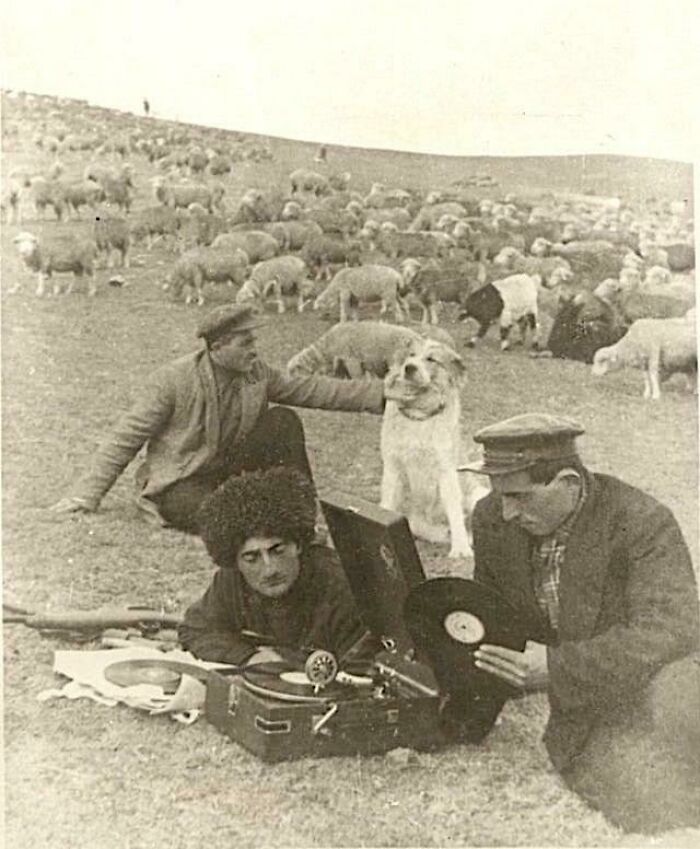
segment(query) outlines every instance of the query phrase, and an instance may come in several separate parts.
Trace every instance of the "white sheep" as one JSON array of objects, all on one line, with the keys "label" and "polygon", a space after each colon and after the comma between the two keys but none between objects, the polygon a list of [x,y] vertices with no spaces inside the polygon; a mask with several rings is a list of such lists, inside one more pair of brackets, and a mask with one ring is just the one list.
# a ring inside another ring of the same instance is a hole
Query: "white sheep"
[{"label": "white sheep", "polygon": [[170,290],[175,299],[185,292],[185,303],[190,304],[194,302],[201,306],[204,302],[204,284],[208,282],[242,285],[248,276],[249,268],[249,260],[244,251],[236,249],[228,250],[212,246],[194,248],[180,256],[163,285],[163,290]]},{"label": "white sheep", "polygon": [[382,300],[380,314],[384,315],[389,308],[393,308],[397,322],[404,320],[399,298],[403,288],[403,278],[399,272],[387,266],[377,265],[367,265],[341,269],[334,277],[324,291],[319,295],[314,303],[314,310],[327,310],[339,303],[340,309],[340,322],[346,321],[348,309],[352,306],[355,317],[357,319],[357,308],[358,302]]},{"label": "white sheep", "polygon": [[284,294],[297,294],[297,312],[302,313],[305,303],[305,298],[311,295],[315,286],[308,278],[308,267],[301,258],[293,256],[281,256],[259,262],[254,266],[248,279],[237,293],[236,302],[243,303],[254,301],[262,301],[273,293],[279,314],[285,312]]},{"label": "white sheep", "polygon": [[320,374],[356,378],[368,374],[383,378],[397,356],[408,347],[411,341],[428,336],[435,338],[456,350],[456,346],[451,336],[444,330],[417,325],[409,326],[395,325],[374,321],[338,323],[325,332],[313,343],[300,351],[289,360],[287,367],[288,373],[301,375]]},{"label": "white sheep", "polygon": [[643,370],[644,376],[644,399],[658,400],[660,396],[659,382],[674,373],[681,372],[688,374],[695,393],[697,393],[697,343],[694,323],[685,317],[668,319],[640,319],[634,322],[625,335],[614,345],[600,349],[595,353],[591,372],[596,377],[626,366]]},{"label": "white sheep", "polygon": [[[36,294],[39,298],[46,293],[46,279],[52,279],[55,273],[69,273],[73,275],[66,290],[67,295],[72,292],[75,278],[82,278],[85,274],[89,279],[89,296],[96,295],[96,285],[93,272],[97,247],[95,241],[70,234],[53,234],[49,237],[45,236],[41,241],[31,232],[22,232],[13,239],[26,269],[37,274],[37,285]],[[62,288],[58,281],[53,282],[53,295],[61,294]],[[10,294],[18,291],[21,286],[21,278],[9,290]]]}]

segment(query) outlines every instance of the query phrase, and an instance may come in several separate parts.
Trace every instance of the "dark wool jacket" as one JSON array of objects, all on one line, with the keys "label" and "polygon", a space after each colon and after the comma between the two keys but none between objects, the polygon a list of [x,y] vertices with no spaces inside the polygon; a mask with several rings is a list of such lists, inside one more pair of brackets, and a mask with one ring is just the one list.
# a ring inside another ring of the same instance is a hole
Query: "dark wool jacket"
[{"label": "dark wool jacket", "polygon": [[530,555],[533,538],[513,523],[503,522],[500,499],[493,492],[477,504],[473,519],[475,566],[474,579],[498,589],[521,613],[530,639],[548,644],[550,718],[543,738],[555,768],[564,771],[584,745],[591,728],[603,719],[625,711],[661,667],[698,649],[700,629],[696,580],[686,543],[670,510],[645,493],[610,476],[591,473],[589,494],[569,538],[560,579],[560,622],[558,635],[552,634],[536,602],[530,579]]},{"label": "dark wool jacket", "polygon": [[[153,373],[131,409],[124,414],[96,452],[90,471],[79,483],[74,493],[96,509],[102,498],[141,448],[146,445],[145,459],[136,474],[143,506],[153,512],[153,502],[143,502],[178,481],[206,468],[220,450],[221,420],[216,382],[207,350],[200,350],[170,362]],[[233,456],[237,445],[244,441],[270,402],[331,410],[383,412],[383,386],[380,381],[338,380],[317,376],[288,376],[257,360],[250,373],[242,377],[240,396],[241,420],[228,452]]]},{"label": "dark wool jacket", "polygon": [[178,632],[184,647],[203,660],[237,664],[242,663],[256,651],[256,646],[262,642],[242,636],[241,631],[246,630],[270,637],[272,643],[298,649],[327,649],[340,658],[364,634],[365,628],[360,619],[348,582],[335,552],[325,546],[312,545],[302,553],[300,575],[290,591],[280,599],[268,598],[250,589],[237,567],[219,569],[202,598],[188,608]]}]

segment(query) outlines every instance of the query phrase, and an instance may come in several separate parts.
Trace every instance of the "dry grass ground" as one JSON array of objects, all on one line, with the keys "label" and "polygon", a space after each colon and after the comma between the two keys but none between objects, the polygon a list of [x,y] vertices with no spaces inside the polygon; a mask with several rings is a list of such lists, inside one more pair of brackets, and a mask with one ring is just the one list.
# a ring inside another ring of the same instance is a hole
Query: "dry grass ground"
[{"label": "dry grass ground", "polygon": [[[80,845],[104,849],[170,849],[284,846],[599,846],[623,843],[623,835],[565,790],[549,765],[540,737],[546,717],[546,700],[535,696],[511,703],[483,747],[455,746],[401,766],[384,757],[331,759],[266,766],[202,721],[187,729],[165,718],[150,718],[124,707],[106,708],[84,701],[38,703],[36,693],[57,683],[51,669],[53,650],[77,645],[12,625],[4,626],[6,826],[7,845],[20,849],[71,849]],[[126,406],[145,375],[163,362],[193,348],[198,310],[171,303],[157,285],[172,257],[165,252],[140,253],[123,290],[102,287],[95,300],[80,294],[38,301],[29,288],[12,297],[5,292],[20,270],[10,243],[17,228],[5,227],[2,243],[3,554],[5,597],[38,609],[92,608],[108,603],[144,603],[182,610],[206,585],[212,569],[198,540],[142,522],[132,502],[132,482],[129,470],[107,496],[98,515],[64,520],[47,511],[86,467],[102,433]],[[616,374],[597,383],[582,364],[531,360],[521,351],[500,355],[492,338],[482,350],[465,353],[467,376],[463,392],[465,441],[479,426],[529,409],[569,414],[586,424],[583,455],[595,469],[614,473],[654,494],[675,510],[697,563],[697,400],[677,387],[669,388],[660,404],[643,403],[638,374]],[[341,490],[377,501],[380,481],[379,419],[368,415],[303,411],[309,449],[320,491]],[[261,355],[277,366],[326,328],[318,316],[271,317],[258,337]],[[275,162],[242,166],[229,183],[231,193],[248,184],[266,185],[308,159],[310,147],[278,142]],[[396,182],[400,161],[387,154],[341,151],[336,166],[350,169],[361,188],[382,174]],[[433,575],[456,571],[440,549],[420,545],[426,571]],[[5,156],[5,167],[46,165],[18,145]],[[424,163],[406,182],[445,183]],[[76,155],[66,163],[78,174],[86,160]],[[514,184],[528,182],[526,165],[512,176]],[[447,325],[461,339],[465,329]]]}]

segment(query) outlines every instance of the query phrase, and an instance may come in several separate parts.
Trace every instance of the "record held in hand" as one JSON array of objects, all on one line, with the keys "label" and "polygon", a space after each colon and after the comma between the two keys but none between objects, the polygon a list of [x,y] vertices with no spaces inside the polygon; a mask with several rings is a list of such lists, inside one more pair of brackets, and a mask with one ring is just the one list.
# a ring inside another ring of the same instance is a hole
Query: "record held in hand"
[{"label": "record held in hand", "polygon": [[483,643],[502,646],[520,651],[525,649],[525,631],[517,611],[500,594],[488,587],[470,580],[446,577],[427,580],[410,591],[404,606],[405,623],[417,649],[426,655],[443,692],[461,696],[467,692],[506,698],[517,692],[515,688],[493,675],[475,667],[474,652]]}]

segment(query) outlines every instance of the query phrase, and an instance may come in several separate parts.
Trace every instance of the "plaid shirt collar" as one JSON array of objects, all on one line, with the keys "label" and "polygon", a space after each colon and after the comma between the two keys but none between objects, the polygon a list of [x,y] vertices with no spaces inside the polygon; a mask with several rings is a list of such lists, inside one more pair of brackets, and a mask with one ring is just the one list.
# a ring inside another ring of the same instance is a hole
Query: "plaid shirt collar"
[{"label": "plaid shirt collar", "polygon": [[552,628],[557,632],[559,623],[559,588],[561,569],[564,560],[569,537],[588,495],[589,489],[585,474],[581,476],[581,490],[574,510],[552,534],[544,538],[533,547],[531,561],[531,573],[533,590],[539,607],[548,620]]}]

